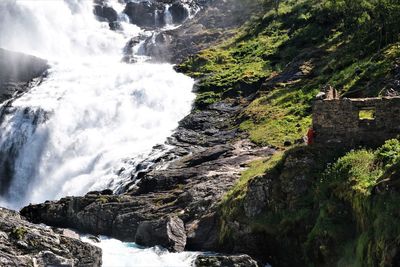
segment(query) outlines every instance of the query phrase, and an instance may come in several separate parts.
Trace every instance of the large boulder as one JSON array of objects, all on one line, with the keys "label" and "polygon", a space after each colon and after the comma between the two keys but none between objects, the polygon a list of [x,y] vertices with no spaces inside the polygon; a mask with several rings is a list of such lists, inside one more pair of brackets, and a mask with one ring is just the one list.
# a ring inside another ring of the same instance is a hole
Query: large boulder
[{"label": "large boulder", "polygon": [[54,230],[45,226],[35,225],[24,220],[17,212],[0,208],[0,266],[8,266],[12,267],[27,266],[67,266],[90,267],[102,266],[102,254],[101,249],[79,240],[79,236],[68,231],[64,231],[59,229]]},{"label": "large boulder", "polygon": [[161,245],[166,248],[170,251],[176,252],[180,252],[184,250],[186,243],[186,236],[185,227],[183,221],[179,218],[175,216],[168,216],[168,217],[157,220],[141,222],[138,227],[136,235],[136,243],[140,245],[149,246]]}]

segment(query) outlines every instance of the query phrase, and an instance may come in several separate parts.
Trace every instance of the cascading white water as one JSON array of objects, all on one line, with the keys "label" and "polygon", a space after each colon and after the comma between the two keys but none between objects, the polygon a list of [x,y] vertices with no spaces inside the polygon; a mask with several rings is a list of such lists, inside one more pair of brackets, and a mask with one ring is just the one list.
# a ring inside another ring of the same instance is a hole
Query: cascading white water
[{"label": "cascading white water", "polygon": [[[129,39],[144,32],[139,28],[125,23],[121,14],[122,31],[110,31],[107,23],[97,21],[93,13],[93,2],[88,0],[0,0],[0,47],[41,57],[48,60],[51,67],[47,76],[42,83],[12,102],[12,106],[8,107],[0,126],[0,151],[14,151],[15,155],[11,183],[7,193],[0,198],[0,206],[18,208],[29,203],[36,203],[69,195],[82,195],[88,191],[116,187],[122,178],[118,176],[120,170],[132,168],[127,162],[130,158],[144,158],[155,144],[162,143],[177,125],[178,121],[189,113],[194,96],[192,92],[193,80],[181,74],[176,73],[170,64],[153,64],[142,62],[127,64],[121,62],[123,48]],[[122,11],[123,7],[118,0],[108,0],[115,10]],[[156,254],[149,252],[147,258]],[[127,248],[128,254],[133,252]]]},{"label": "cascading white water", "polygon": [[128,267],[135,266],[158,267],[186,267],[191,265],[199,253],[188,252],[178,253],[171,253],[159,247],[147,248],[142,248],[133,243],[124,243],[115,239],[112,239],[101,237],[101,242],[99,243],[94,242],[86,237],[82,239],[103,249],[103,266]]},{"label": "cascading white water", "polygon": [[[19,0],[0,4],[1,14],[5,14],[0,20],[0,47],[36,55],[49,60],[51,65],[50,73],[43,83],[13,102],[12,111],[6,115],[1,126],[0,141],[0,149],[20,143],[19,153],[14,162],[14,173],[7,198],[2,201],[6,206],[19,207],[30,202],[35,203],[68,195],[81,195],[88,191],[112,187],[119,182],[118,172],[122,169],[127,169],[126,159],[133,157],[140,157],[148,153],[155,144],[162,143],[175,127],[180,119],[189,112],[193,95],[191,91],[193,80],[174,71],[171,65],[142,63],[129,64],[121,63],[122,50],[129,38],[138,34],[142,31],[134,26],[123,23],[125,31],[121,32],[110,31],[107,23],[97,22],[93,14],[93,3],[89,1],[41,1]],[[40,109],[48,119],[43,123],[34,126],[31,119],[24,117],[27,108],[34,110]],[[118,8],[118,0],[111,3]]]}]

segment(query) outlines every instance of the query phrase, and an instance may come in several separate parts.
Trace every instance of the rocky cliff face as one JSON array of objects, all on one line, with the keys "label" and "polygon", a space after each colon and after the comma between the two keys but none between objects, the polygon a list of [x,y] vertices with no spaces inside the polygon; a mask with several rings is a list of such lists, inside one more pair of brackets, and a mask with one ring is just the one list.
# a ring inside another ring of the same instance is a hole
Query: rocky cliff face
[{"label": "rocky cliff face", "polygon": [[71,266],[90,267],[101,266],[101,249],[86,243],[79,240],[79,235],[69,230],[53,229],[49,227],[36,225],[28,222],[16,212],[6,209],[0,208],[0,266],[18,267],[25,266]]},{"label": "rocky cliff face", "polygon": [[152,56],[154,60],[178,63],[201,50],[212,46],[223,40],[228,38],[234,34],[236,29],[248,20],[256,12],[260,4],[256,1],[244,1],[230,0],[226,1],[214,0],[197,1],[200,8],[199,13],[192,19],[188,20],[176,29],[163,31],[155,36],[155,39],[147,40],[145,44],[145,50],[148,55]]},{"label": "rocky cliff face", "polygon": [[0,48],[0,103],[12,98],[13,97],[26,91],[31,87],[30,82],[35,78],[41,77],[48,68],[47,61],[31,56],[18,53],[10,51]]}]

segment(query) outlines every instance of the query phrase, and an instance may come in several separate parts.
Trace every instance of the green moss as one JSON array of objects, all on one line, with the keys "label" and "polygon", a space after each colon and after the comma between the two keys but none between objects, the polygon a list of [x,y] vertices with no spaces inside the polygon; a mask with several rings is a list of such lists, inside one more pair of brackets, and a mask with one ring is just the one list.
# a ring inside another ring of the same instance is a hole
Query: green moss
[{"label": "green moss", "polygon": [[[240,129],[248,133],[252,141],[260,145],[271,145],[282,148],[285,141],[293,142],[303,137],[311,123],[311,108],[314,97],[325,85],[330,84],[346,96],[377,96],[390,87],[390,81],[396,60],[400,55],[400,47],[398,43],[389,43],[381,50],[368,50],[356,35],[355,31],[349,31],[348,25],[343,21],[342,6],[330,1],[301,0],[303,1],[286,0],[280,2],[278,13],[267,4],[264,15],[251,20],[238,30],[235,36],[210,49],[205,50],[187,60],[177,68],[198,79],[198,94],[195,105],[200,108],[227,98],[246,97],[259,92],[238,120]],[[352,9],[349,14],[359,15]],[[298,76],[293,75],[300,72],[304,75]]]},{"label": "green moss", "polygon": [[109,202],[109,198],[105,196],[100,196],[97,198],[97,202],[99,202],[103,204],[105,204]]},{"label": "green moss", "polygon": [[14,228],[11,232],[11,237],[12,237],[18,240],[23,240],[27,232],[27,230],[23,227],[18,227]]}]

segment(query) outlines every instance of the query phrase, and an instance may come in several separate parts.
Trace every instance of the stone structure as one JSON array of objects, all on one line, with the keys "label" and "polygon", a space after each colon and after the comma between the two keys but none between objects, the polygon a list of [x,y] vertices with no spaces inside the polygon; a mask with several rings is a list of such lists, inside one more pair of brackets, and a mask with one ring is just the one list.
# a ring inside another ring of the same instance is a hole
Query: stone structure
[{"label": "stone structure", "polygon": [[371,146],[380,145],[386,140],[400,135],[400,97],[386,97],[382,98],[370,98],[350,99],[346,98],[340,99],[328,99],[318,100],[314,103],[313,116],[313,128],[315,132],[315,143],[337,143],[350,146],[363,145]]}]

